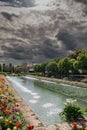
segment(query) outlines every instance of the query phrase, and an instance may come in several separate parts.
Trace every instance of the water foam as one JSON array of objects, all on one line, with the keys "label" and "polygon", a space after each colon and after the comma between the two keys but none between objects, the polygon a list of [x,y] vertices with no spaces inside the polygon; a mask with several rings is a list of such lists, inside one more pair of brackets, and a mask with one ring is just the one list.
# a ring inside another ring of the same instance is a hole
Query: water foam
[{"label": "water foam", "polygon": [[38,102],[37,100],[29,100],[29,102],[34,104]]},{"label": "water foam", "polygon": [[55,105],[51,103],[47,103],[43,105],[42,106],[42,107],[47,108],[54,106]]},{"label": "water foam", "polygon": [[34,99],[39,99],[41,97],[39,96],[33,96]]},{"label": "water foam", "polygon": [[7,75],[7,79],[9,79],[9,81],[13,82],[15,86],[19,87],[22,91],[28,93],[32,94],[32,92],[33,91],[29,90],[19,83],[8,76]]},{"label": "water foam", "polygon": [[52,110],[51,109],[48,113],[47,111],[47,116],[56,115],[54,114],[59,114],[62,110],[57,108]]},{"label": "water foam", "polygon": [[28,76],[24,76],[24,78],[34,80],[39,80],[36,78]]}]

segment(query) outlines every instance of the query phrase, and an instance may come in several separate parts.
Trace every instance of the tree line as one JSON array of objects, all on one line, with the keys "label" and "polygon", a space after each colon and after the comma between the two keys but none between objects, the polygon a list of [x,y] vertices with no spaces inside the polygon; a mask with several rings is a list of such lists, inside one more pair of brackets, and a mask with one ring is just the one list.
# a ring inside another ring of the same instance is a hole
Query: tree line
[{"label": "tree line", "polygon": [[43,62],[45,63],[38,64],[34,66],[34,70],[36,73],[40,73],[44,76],[46,75],[50,77],[51,76],[60,78],[67,77],[72,74],[73,75],[82,75],[80,74],[86,75],[87,73],[87,50],[79,49],[75,49],[74,51],[70,52],[68,52],[67,57],[61,58],[56,58],[48,62]]}]

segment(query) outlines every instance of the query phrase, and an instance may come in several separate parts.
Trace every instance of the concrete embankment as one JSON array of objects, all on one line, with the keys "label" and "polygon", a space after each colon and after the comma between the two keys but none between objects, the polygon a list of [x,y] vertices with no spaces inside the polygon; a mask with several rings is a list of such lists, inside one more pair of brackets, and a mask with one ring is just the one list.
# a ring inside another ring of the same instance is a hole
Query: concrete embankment
[{"label": "concrete embankment", "polygon": [[[57,83],[64,83],[64,84],[74,85],[78,87],[79,86],[79,87],[87,88],[87,84],[82,82],[78,82],[78,81],[69,81],[69,80],[64,80],[65,79],[49,78],[49,77],[32,76],[33,77],[38,79],[41,79],[41,80],[48,80],[48,81],[57,82]],[[31,75],[30,75],[31,76]]]}]

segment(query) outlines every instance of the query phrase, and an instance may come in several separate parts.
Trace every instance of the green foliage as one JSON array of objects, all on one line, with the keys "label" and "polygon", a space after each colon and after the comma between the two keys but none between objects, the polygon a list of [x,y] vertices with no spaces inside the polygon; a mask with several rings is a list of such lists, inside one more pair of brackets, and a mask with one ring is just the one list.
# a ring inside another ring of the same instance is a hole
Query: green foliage
[{"label": "green foliage", "polygon": [[50,73],[52,73],[50,74],[56,76],[57,72],[58,74],[58,70],[57,63],[55,62],[49,62],[46,67],[46,71],[48,71]]},{"label": "green foliage", "polygon": [[75,103],[76,100],[68,99],[67,100],[65,104],[65,106],[63,110],[60,114],[61,117],[66,121],[71,122],[76,121],[80,121],[83,117],[83,113],[78,105],[76,104]]},{"label": "green foliage", "polygon": [[87,118],[87,107],[84,109],[85,113],[85,114]]},{"label": "green foliage", "polygon": [[72,128],[72,130],[86,130],[83,128]]},{"label": "green foliage", "polygon": [[35,65],[34,68],[35,72],[40,72],[45,73],[45,67],[46,69],[47,62],[44,63]]},{"label": "green foliage", "polygon": [[76,70],[80,69],[79,68],[79,64],[77,60],[73,63],[73,68]]},{"label": "green foliage", "polygon": [[80,49],[77,49],[68,53],[68,57],[71,59],[77,59],[78,55],[85,50]]},{"label": "green foliage", "polygon": [[78,55],[77,59],[78,63],[78,68],[83,70],[87,70],[87,52],[85,51],[86,52],[82,52]]},{"label": "green foliage", "polygon": [[59,70],[63,72],[68,73],[69,70],[73,68],[72,67],[71,63],[68,58],[63,58],[65,59],[61,59],[58,64],[58,66]]}]

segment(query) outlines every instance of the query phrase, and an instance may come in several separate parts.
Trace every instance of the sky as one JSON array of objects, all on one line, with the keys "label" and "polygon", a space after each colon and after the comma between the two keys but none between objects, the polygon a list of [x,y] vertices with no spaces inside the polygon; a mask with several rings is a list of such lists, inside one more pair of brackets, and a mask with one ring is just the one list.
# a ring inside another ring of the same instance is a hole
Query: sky
[{"label": "sky", "polygon": [[87,49],[87,11],[86,9],[87,5],[81,2],[74,2],[77,0],[19,0],[22,1],[21,6],[12,4],[11,2],[11,5],[5,3],[4,6],[0,1],[0,23],[1,21],[0,28],[0,59],[3,59],[6,63],[10,62],[14,62],[16,64],[24,62],[31,62],[38,63],[48,61],[54,58],[63,57],[67,56],[68,51],[73,51],[74,49],[79,48]]}]

